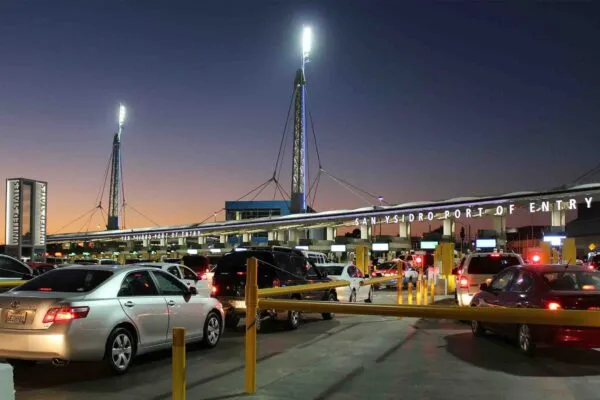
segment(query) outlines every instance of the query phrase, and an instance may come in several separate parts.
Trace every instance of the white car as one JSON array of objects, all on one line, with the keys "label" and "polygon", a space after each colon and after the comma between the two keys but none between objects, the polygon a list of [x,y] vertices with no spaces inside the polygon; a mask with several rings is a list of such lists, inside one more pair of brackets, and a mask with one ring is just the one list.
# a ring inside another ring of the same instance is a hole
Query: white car
[{"label": "white car", "polygon": [[327,273],[327,277],[333,280],[346,280],[350,282],[350,286],[336,288],[337,296],[338,300],[342,302],[358,302],[358,301],[370,303],[373,299],[374,290],[372,285],[361,285],[365,278],[361,271],[356,266],[336,263],[328,263],[324,265],[318,265],[319,269]]},{"label": "white car", "polygon": [[189,287],[196,287],[199,296],[210,297],[210,288],[206,280],[200,280],[194,271],[184,265],[172,263],[139,263],[134,265],[140,266],[156,268],[170,273],[179,279]]}]

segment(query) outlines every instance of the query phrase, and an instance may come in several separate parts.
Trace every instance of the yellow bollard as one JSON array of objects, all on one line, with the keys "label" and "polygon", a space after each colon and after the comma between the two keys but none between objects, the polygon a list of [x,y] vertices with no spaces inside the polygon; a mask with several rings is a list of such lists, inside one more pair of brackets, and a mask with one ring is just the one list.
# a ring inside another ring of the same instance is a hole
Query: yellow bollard
[{"label": "yellow bollard", "polygon": [[426,281],[423,281],[422,287],[423,293],[423,305],[429,305],[429,299],[428,295],[429,289],[429,283],[426,279]]},{"label": "yellow bollard", "polygon": [[245,392],[248,394],[255,394],[256,390],[256,322],[258,299],[257,272],[258,266],[258,260],[254,257],[250,257],[247,262],[247,277],[245,291],[246,317],[245,352]]},{"label": "yellow bollard", "polygon": [[403,284],[402,279],[399,278],[398,280],[397,293],[397,303],[398,305],[402,305],[403,303]]},{"label": "yellow bollard", "polygon": [[432,279],[431,286],[430,284],[431,298],[431,304],[435,304],[435,279]]},{"label": "yellow bollard", "polygon": [[186,396],[186,358],[185,335],[185,328],[173,328],[172,359],[172,400],[185,400]]},{"label": "yellow bollard", "polygon": [[413,296],[412,292],[413,286],[412,282],[409,282],[408,285],[408,305],[412,305],[413,303]]},{"label": "yellow bollard", "polygon": [[416,305],[421,305],[421,304],[422,296],[421,298],[422,292],[421,294],[422,288],[422,282],[419,278],[417,281],[416,292]]}]

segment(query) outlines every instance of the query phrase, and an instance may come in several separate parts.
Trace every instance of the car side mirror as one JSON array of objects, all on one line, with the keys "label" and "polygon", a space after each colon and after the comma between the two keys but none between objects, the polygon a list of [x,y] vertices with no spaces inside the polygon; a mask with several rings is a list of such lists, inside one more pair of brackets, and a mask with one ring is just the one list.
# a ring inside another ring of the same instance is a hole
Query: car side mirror
[{"label": "car side mirror", "polygon": [[483,291],[487,291],[489,287],[487,283],[481,283],[479,287],[480,290]]},{"label": "car side mirror", "polygon": [[198,295],[198,291],[196,287],[192,286],[188,288],[188,294],[193,295]]}]

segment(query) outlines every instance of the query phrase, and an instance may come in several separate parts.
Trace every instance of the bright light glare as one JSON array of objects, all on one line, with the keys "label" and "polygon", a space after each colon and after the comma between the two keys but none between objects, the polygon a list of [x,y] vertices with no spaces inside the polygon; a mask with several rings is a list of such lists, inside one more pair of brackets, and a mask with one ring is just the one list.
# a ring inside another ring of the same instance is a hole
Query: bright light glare
[{"label": "bright light glare", "polygon": [[303,54],[306,56],[310,53],[312,44],[312,31],[310,27],[306,26],[307,27],[304,27],[302,38]]},{"label": "bright light glare", "polygon": [[119,110],[119,125],[123,125],[125,121],[126,113],[126,107],[122,104],[121,103]]}]

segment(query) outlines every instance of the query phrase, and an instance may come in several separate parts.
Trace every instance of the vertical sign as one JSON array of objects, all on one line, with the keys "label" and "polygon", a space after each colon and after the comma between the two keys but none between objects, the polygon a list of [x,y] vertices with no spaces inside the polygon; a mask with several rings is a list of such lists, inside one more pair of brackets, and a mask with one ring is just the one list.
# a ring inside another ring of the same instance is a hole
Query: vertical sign
[{"label": "vertical sign", "polygon": [[6,245],[11,246],[19,246],[21,241],[21,184],[20,180],[7,180],[6,189],[6,218],[5,222],[6,228],[5,232],[6,240]]},{"label": "vertical sign", "polygon": [[35,182],[35,202],[34,200],[35,207],[34,217],[33,238],[33,246],[46,246],[46,226],[47,204],[47,184],[44,182]]}]

